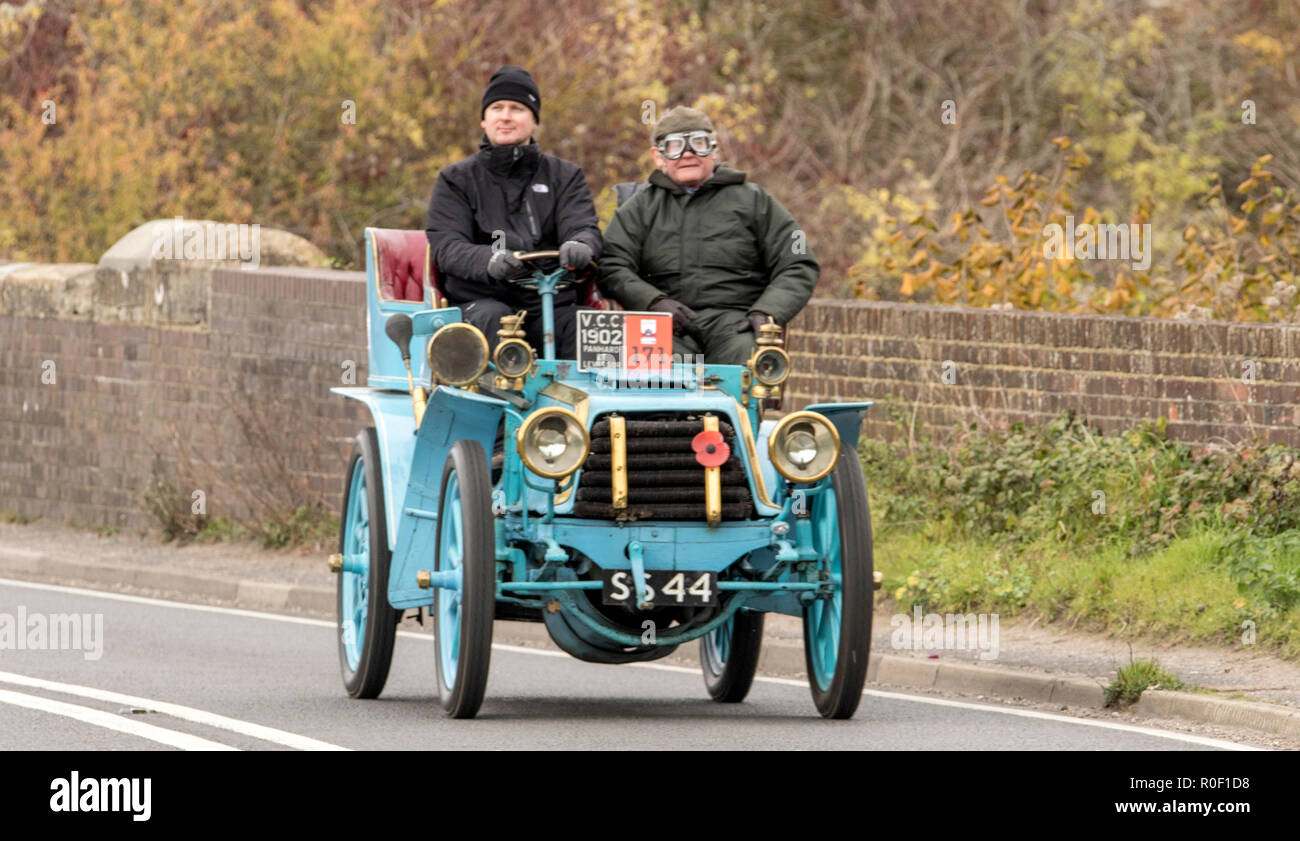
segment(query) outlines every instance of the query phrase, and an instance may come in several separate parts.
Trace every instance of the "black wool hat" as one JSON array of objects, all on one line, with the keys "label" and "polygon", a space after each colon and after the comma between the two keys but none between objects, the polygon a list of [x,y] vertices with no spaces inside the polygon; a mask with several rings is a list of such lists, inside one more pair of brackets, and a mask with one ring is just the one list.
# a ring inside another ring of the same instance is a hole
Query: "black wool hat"
[{"label": "black wool hat", "polygon": [[496,71],[491,78],[482,99],[481,119],[484,115],[487,107],[494,102],[504,100],[519,102],[531,110],[536,121],[540,124],[540,111],[541,107],[540,90],[527,70],[511,65],[505,65]]}]

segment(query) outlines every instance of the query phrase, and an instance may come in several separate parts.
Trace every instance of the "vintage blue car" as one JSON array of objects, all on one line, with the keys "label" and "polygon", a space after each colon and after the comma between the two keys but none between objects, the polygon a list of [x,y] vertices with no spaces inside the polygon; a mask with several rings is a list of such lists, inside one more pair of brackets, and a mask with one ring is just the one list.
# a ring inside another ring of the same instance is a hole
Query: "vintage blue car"
[{"label": "vintage blue car", "polygon": [[[653,375],[619,357],[597,366],[556,358],[549,340],[541,359],[522,338],[521,316],[505,317],[492,359],[486,338],[442,298],[423,231],[366,229],[369,362],[367,386],[332,389],[367,406],[374,424],[358,433],[344,480],[339,552],[329,560],[338,577],[339,652],[345,687],[352,697],[376,698],[387,680],[398,621],[406,610],[429,608],[435,635],[435,669],[442,705],[452,717],[473,718],[485,698],[495,618],[542,622],[558,647],[584,661],[615,664],[657,659],[698,638],[706,689],[719,702],[741,702],[754,680],[767,611],[802,617],[810,688],[817,710],[827,718],[849,718],[857,708],[868,668],[874,581],[867,490],[855,446],[868,403],[824,404],[768,419],[790,369],[779,327],[768,326],[748,366],[660,362]],[[551,334],[551,296],[557,288],[580,284],[584,305],[611,314],[589,278],[543,268],[556,251],[518,255],[536,269],[523,283],[543,294],[545,334]]]}]

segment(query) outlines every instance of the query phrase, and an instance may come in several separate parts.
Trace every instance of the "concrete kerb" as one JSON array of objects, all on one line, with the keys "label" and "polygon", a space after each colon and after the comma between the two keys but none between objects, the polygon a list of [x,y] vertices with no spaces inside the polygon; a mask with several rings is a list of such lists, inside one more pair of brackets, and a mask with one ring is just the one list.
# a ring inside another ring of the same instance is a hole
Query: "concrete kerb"
[{"label": "concrete kerb", "polygon": [[1300,712],[1270,705],[1232,699],[1224,699],[1197,693],[1154,691],[1144,693],[1131,709],[1139,715],[1165,718],[1176,717],[1202,723],[1249,728],[1300,740]]},{"label": "concrete kerb", "polygon": [[[336,609],[336,593],[331,589],[216,577],[119,565],[64,561],[30,550],[0,548],[0,576],[29,580],[68,580],[106,587],[125,586],[230,601],[243,608],[301,612],[331,617]],[[933,689],[1005,699],[1021,699],[1073,707],[1103,709],[1105,691],[1100,683],[1002,668],[946,663],[888,654],[874,654],[869,663],[868,682],[903,688]],[[1255,702],[1219,698],[1197,693],[1157,691],[1145,693],[1129,710],[1144,717],[1166,718],[1175,717],[1200,723],[1241,727],[1300,740],[1300,712]],[[806,667],[802,643],[770,638],[764,642],[759,669],[764,674],[787,677],[804,675]],[[524,645],[551,645],[542,624],[499,621],[493,638],[500,643]],[[697,663],[692,646],[690,653],[666,658],[667,662]]]}]

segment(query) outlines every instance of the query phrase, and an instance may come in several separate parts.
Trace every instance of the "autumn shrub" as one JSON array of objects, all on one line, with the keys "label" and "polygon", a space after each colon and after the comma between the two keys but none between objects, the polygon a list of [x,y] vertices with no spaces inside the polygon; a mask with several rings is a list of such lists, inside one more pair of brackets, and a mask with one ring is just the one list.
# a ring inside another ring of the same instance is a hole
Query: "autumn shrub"
[{"label": "autumn shrub", "polygon": [[[1140,0],[993,0],[977,15],[966,0],[809,0],[795,4],[738,0],[474,0],[147,2],[143,0],[0,0],[0,256],[26,260],[95,260],[117,237],[146,220],[177,215],[282,226],[319,244],[337,266],[358,267],[365,225],[418,228],[439,169],[476,149],[481,91],[492,70],[506,62],[529,67],[543,89],[542,148],[583,165],[603,220],[613,212],[612,183],[646,177],[650,167],[645,123],[667,105],[686,103],[709,110],[719,128],[722,156],[767,188],[795,214],[824,270],[820,294],[1034,309],[1268,320],[1295,319],[1295,187],[1300,184],[1300,84],[1296,75],[1300,5],[1212,0],[1154,4]],[[1155,259],[1145,272],[1121,262],[1043,259],[1042,228],[1064,217],[1151,225]]]}]

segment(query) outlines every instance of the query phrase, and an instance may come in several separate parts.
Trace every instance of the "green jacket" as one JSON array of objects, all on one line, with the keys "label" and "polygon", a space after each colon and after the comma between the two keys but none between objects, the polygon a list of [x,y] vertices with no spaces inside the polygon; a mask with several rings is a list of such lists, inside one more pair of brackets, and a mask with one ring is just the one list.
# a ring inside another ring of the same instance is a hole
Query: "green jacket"
[{"label": "green jacket", "polygon": [[605,251],[599,261],[601,293],[631,310],[645,310],[655,298],[667,296],[695,310],[717,308],[767,312],[780,324],[787,324],[809,301],[819,277],[819,266],[789,211],[759,186],[746,182],[746,175],[720,162],[711,179],[691,195],[660,171],[652,173],[648,184],[618,209],[605,232]]}]

